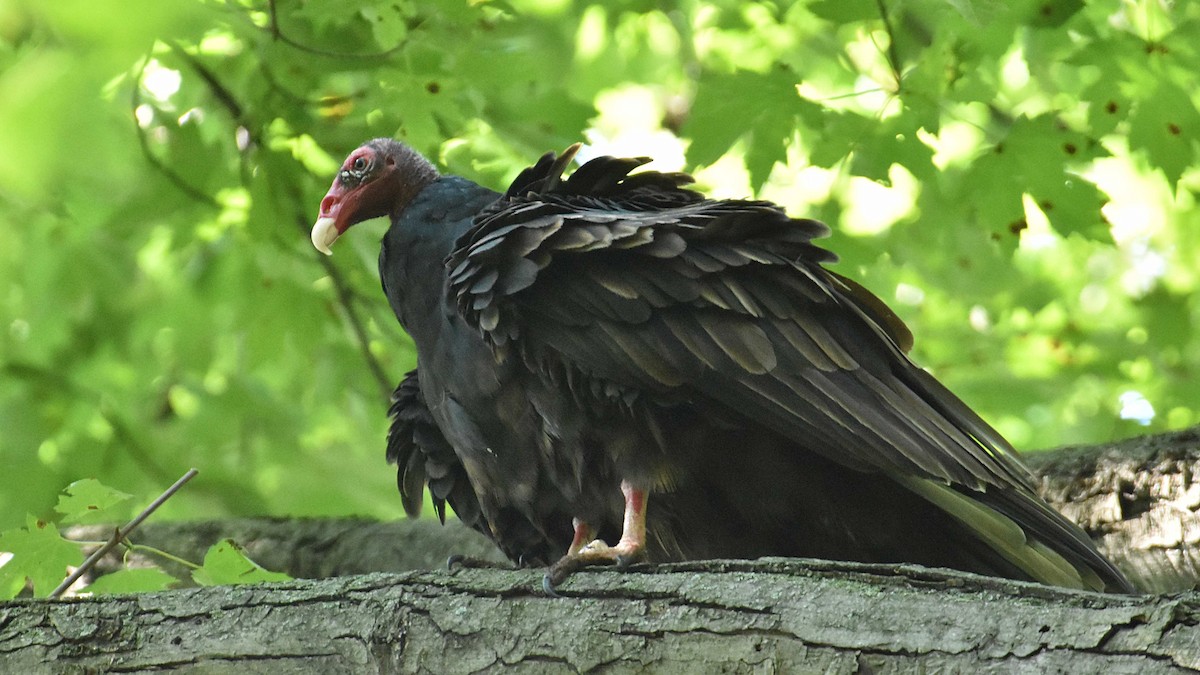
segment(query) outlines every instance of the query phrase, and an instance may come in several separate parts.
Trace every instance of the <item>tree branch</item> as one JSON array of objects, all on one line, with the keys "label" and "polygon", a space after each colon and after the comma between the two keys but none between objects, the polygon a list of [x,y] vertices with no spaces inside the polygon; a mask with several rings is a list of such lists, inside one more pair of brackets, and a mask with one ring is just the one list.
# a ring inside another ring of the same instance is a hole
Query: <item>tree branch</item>
[{"label": "tree branch", "polygon": [[788,672],[917,671],[1158,672],[1200,667],[1195,625],[1200,622],[1200,596],[1161,597],[1100,595],[919,568],[782,559],[716,561],[579,573],[560,589],[567,598],[549,598],[539,591],[541,572],[480,569],[363,576],[63,601],[18,601],[0,604],[0,661],[8,672],[40,672],[46,668],[142,672],[181,667],[279,673],[376,672],[463,673],[514,666],[545,672]]},{"label": "tree branch", "polygon": [[889,42],[886,52],[886,56],[892,71],[896,87],[895,92],[899,94],[902,84],[902,76],[898,51],[896,44],[896,34],[893,28],[888,10],[883,0],[875,0],[878,11],[886,32],[888,36]]}]

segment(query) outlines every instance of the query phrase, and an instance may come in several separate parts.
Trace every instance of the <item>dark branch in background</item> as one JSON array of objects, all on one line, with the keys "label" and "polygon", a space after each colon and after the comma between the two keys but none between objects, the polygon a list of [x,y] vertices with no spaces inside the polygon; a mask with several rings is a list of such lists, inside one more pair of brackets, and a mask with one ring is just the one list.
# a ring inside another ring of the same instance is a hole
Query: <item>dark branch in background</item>
[{"label": "dark branch in background", "polygon": [[[349,58],[358,59],[371,59],[386,58],[400,51],[407,43],[407,37],[391,48],[381,51],[365,53],[357,53],[339,52],[312,47],[292,39],[284,34],[280,29],[277,9],[275,0],[268,0],[270,23],[270,31],[274,38],[292,47],[311,54],[341,59]],[[421,24],[419,20],[408,26],[410,31]]]},{"label": "dark branch in background", "polygon": [[214,208],[221,208],[220,203],[204,191],[192,185],[180,175],[158,158],[150,147],[146,133],[137,119],[136,110],[142,104],[141,93],[142,80],[151,57],[151,51],[147,51],[132,87],[131,109],[134,119],[134,124],[140,148],[147,162],[156,169],[170,182],[186,195],[197,201]]},{"label": "dark branch in background", "polygon": [[[384,401],[389,400],[394,385],[376,357],[370,352],[369,339],[364,322],[355,306],[354,293],[338,268],[325,256],[317,256],[318,261],[333,283],[338,304],[342,307],[369,370],[376,381]],[[177,43],[167,42],[172,52],[203,80],[216,100],[230,115],[235,125],[246,130],[250,141],[249,147],[261,146],[261,134],[247,117],[245,109],[234,94],[211,69]],[[280,30],[275,0],[269,0],[270,28],[273,36],[284,43],[307,52],[337,58],[381,58],[397,52],[406,44],[406,40],[386,51],[367,54],[349,54],[316,49],[290,39]],[[193,186],[164,164],[152,153],[144,130],[137,124],[139,142],[148,161],[188,195],[215,207],[221,206],[216,200]],[[133,91],[133,106],[135,110],[141,103],[140,88],[143,75],[151,57],[148,52],[141,66]],[[285,89],[270,76],[266,80],[276,89],[303,103],[311,103]],[[307,234],[309,223],[298,215],[296,221],[301,231]],[[243,179],[248,177],[247,154],[242,152]],[[408,27],[414,30],[421,22],[417,20]]]},{"label": "dark branch in background", "polygon": [[[113,430],[115,439],[119,441],[121,449],[132,457],[136,466],[156,480],[162,482],[169,479],[169,472],[157,462],[155,455],[146,448],[136,437],[129,424],[117,412],[102,404],[100,408],[100,414]],[[103,400],[97,392],[95,400]]]},{"label": "dark branch in background", "polygon": [[[355,307],[353,293],[345,278],[328,256],[315,254],[319,262],[332,281],[338,303],[342,308],[355,335],[360,350],[372,375],[375,379],[385,401],[390,399],[395,383],[387,376],[377,358],[371,353],[366,328]],[[308,222],[299,214],[295,221],[300,231],[307,235],[310,227]]]},{"label": "dark branch in background", "polygon": [[249,141],[244,149],[239,147],[241,180],[243,184],[248,186],[252,173],[249,161],[249,149],[261,146],[261,135],[257,128],[245,114],[245,110],[236,97],[219,79],[216,74],[179,44],[170,41],[169,45],[174,53],[192,69],[205,83],[219,104],[229,113],[236,128],[245,130]]},{"label": "dark branch in background", "polygon": [[197,469],[193,468],[188,471],[140,513],[123,527],[114,530],[112,537],[103,545],[89,556],[76,570],[59,584],[50,594],[49,598],[57,598],[79,579],[92,569],[101,558],[123,541],[130,534],[146,519],[198,473]]},{"label": "dark branch in background", "polygon": [[896,37],[887,8],[884,3],[884,0],[876,0],[876,5],[888,36],[889,42],[886,52],[886,56],[894,76],[896,85],[896,91],[898,94],[901,88],[902,76],[900,68],[900,61],[896,44]]},{"label": "dark branch in background", "polygon": [[174,53],[190,67],[202,78],[218,101],[230,114],[238,125],[246,125],[243,108],[231,91],[220,82],[213,72],[177,43],[169,42],[168,44]]}]

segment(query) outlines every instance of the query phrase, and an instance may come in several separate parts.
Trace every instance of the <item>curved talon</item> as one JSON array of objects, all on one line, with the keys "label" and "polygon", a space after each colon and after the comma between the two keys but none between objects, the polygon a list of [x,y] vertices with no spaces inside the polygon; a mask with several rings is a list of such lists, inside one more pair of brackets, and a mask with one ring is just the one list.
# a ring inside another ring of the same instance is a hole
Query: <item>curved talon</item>
[{"label": "curved talon", "polygon": [[615,564],[618,569],[623,571],[627,569],[636,562],[637,555],[632,554],[618,554],[615,559]]},{"label": "curved talon", "polygon": [[466,556],[462,554],[453,554],[448,557],[446,564],[447,570],[453,572],[456,566],[463,566]]},{"label": "curved talon", "polygon": [[556,592],[554,585],[551,578],[551,574],[548,572],[543,576],[542,585],[543,590],[549,597],[561,598],[562,596]]}]

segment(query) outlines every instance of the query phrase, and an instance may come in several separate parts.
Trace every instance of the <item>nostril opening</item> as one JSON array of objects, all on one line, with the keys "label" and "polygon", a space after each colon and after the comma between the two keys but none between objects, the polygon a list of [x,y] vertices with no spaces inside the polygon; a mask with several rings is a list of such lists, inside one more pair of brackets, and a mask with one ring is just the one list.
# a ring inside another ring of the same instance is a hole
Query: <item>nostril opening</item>
[{"label": "nostril opening", "polygon": [[336,197],[328,194],[321,202],[320,207],[320,216],[324,217],[329,215],[333,207],[338,201]]}]

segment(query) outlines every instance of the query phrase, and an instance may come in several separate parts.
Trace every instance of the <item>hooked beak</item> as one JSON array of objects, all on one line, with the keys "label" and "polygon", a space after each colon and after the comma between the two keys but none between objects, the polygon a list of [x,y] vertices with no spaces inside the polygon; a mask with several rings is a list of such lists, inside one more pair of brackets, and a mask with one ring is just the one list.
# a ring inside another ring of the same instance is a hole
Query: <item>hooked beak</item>
[{"label": "hooked beak", "polygon": [[335,219],[331,217],[319,217],[311,231],[311,240],[315,248],[319,251],[327,255],[333,255],[330,247],[340,235],[337,229]]},{"label": "hooked beak", "polygon": [[337,217],[342,205],[340,195],[334,193],[339,190],[336,181],[321,202],[319,216],[311,231],[311,241],[315,248],[326,255],[333,255],[330,247],[340,235],[343,228],[338,227]]}]

